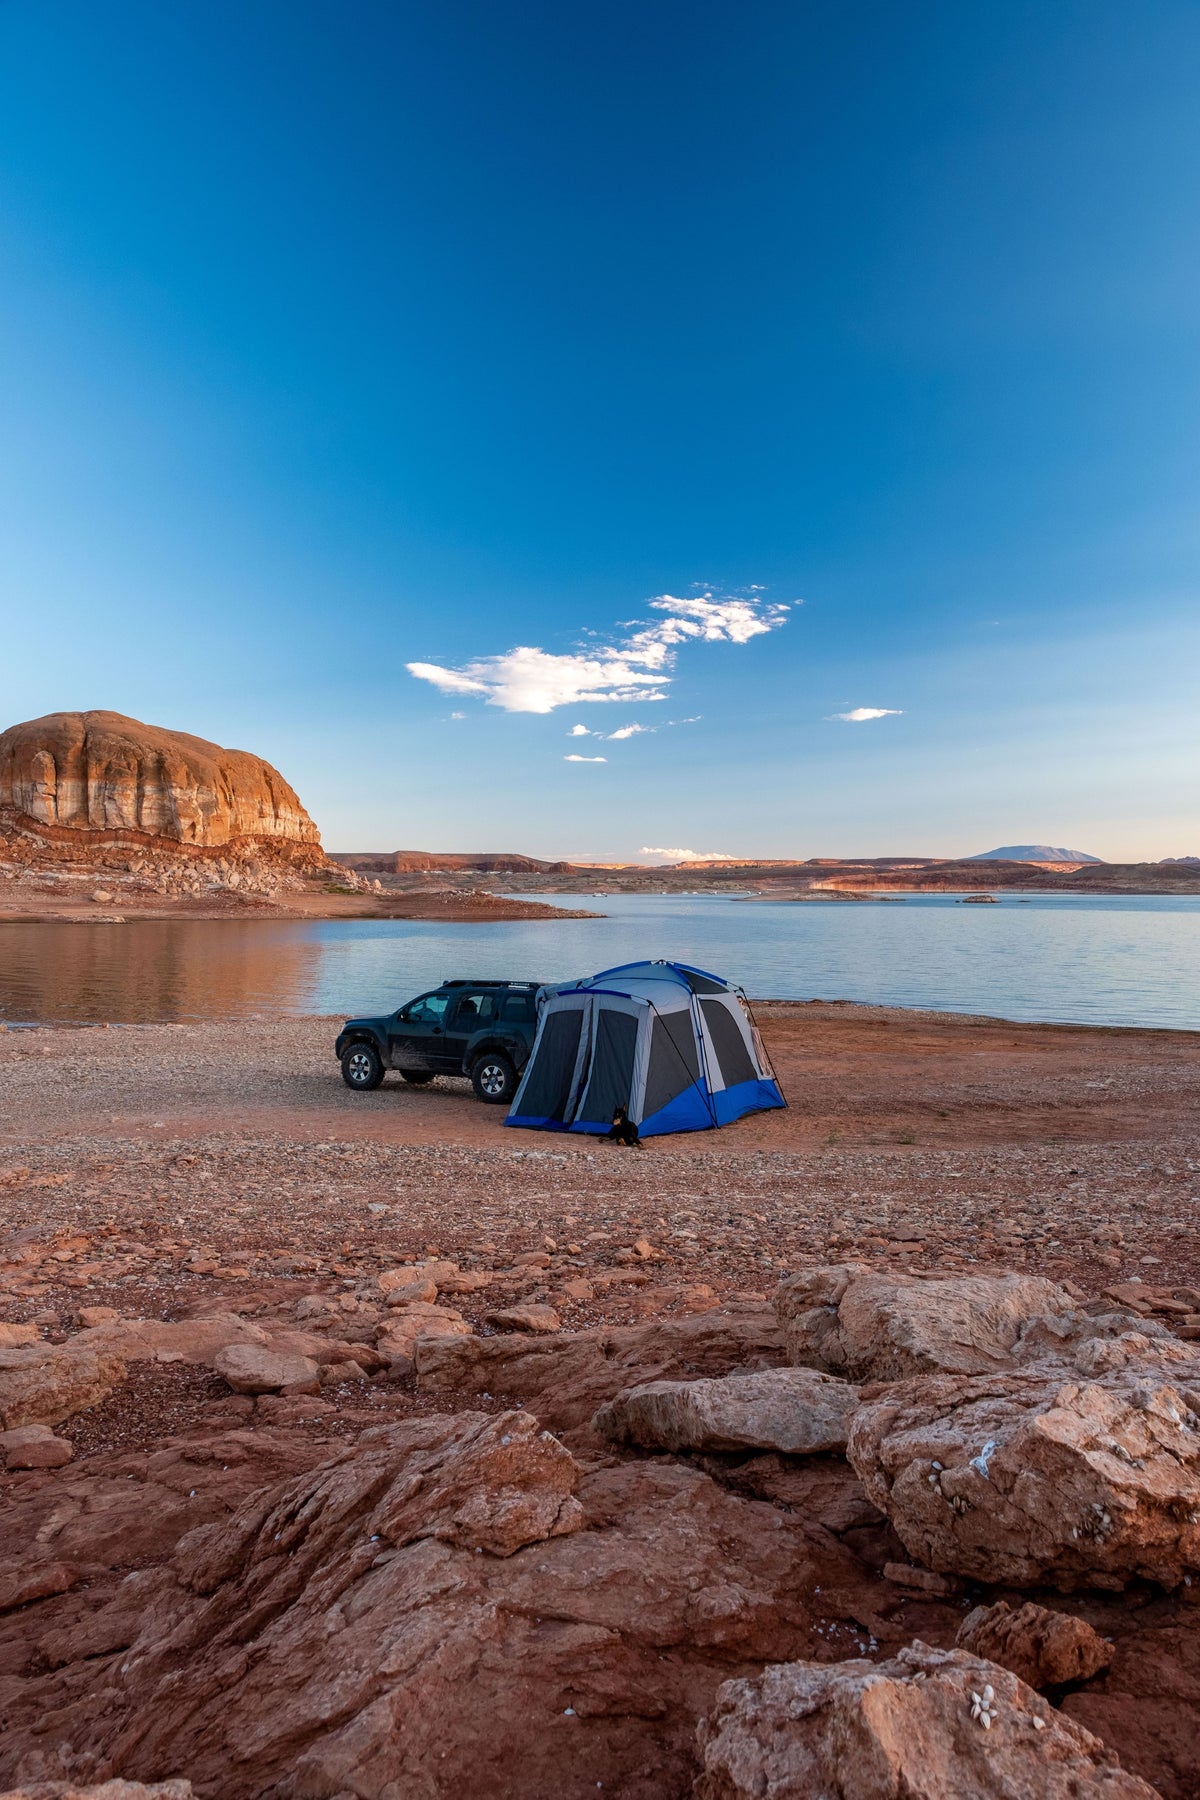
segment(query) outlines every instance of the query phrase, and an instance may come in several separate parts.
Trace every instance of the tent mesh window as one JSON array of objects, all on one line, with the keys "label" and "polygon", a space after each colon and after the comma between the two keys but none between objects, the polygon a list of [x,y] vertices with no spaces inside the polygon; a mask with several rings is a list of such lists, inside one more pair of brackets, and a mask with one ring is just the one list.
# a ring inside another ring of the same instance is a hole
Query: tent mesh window
[{"label": "tent mesh window", "polygon": [[639,1020],[633,1014],[606,1009],[599,1013],[590,1079],[584,1105],[576,1117],[588,1123],[611,1121],[617,1105],[629,1108]]},{"label": "tent mesh window", "polygon": [[523,1114],[529,1117],[563,1121],[569,1102],[584,1013],[578,1007],[551,1013],[544,1023],[541,1041],[521,1104]]},{"label": "tent mesh window", "polygon": [[719,1000],[701,999],[700,1004],[717,1057],[724,1084],[728,1089],[742,1082],[758,1079],[758,1074],[741,1031],[726,1005]]},{"label": "tent mesh window", "polygon": [[648,1119],[676,1098],[700,1078],[694,1026],[689,1009],[654,1016],[645,1095],[643,1119]]},{"label": "tent mesh window", "polygon": [[691,970],[681,970],[680,972],[694,994],[703,995],[721,994],[727,992],[727,985],[719,980]]}]

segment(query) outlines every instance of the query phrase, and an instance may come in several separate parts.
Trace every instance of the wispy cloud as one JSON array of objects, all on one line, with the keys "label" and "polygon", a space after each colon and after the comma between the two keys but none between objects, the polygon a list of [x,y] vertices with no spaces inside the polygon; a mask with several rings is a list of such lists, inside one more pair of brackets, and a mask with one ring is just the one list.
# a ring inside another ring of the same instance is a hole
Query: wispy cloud
[{"label": "wispy cloud", "polygon": [[577,754],[569,754],[564,757],[564,760],[570,763],[607,763],[607,758],[603,756],[588,757]]},{"label": "wispy cloud", "polygon": [[650,609],[664,616],[649,623],[628,622],[626,635],[607,645],[559,655],[534,646],[518,646],[504,653],[473,658],[457,669],[426,662],[408,662],[408,672],[448,693],[480,696],[489,704],[514,712],[548,713],[561,706],[583,702],[634,703],[662,700],[671,682],[679,647],[691,641],[743,644],[785,624],[790,604],[764,601],[755,589],[737,596],[705,592],[687,598],[661,595],[649,602]]},{"label": "wispy cloud", "polygon": [[698,852],[688,848],[672,847],[664,848],[643,846],[639,854],[664,858],[673,862],[710,861],[732,862],[738,860],[733,855],[714,851]]},{"label": "wispy cloud", "polygon": [[622,741],[643,733],[652,732],[654,728],[634,723],[607,734],[609,741]]},{"label": "wispy cloud", "polygon": [[832,719],[844,722],[856,723],[869,721],[889,716],[901,716],[903,709],[891,709],[860,707],[850,711],[829,715]]}]

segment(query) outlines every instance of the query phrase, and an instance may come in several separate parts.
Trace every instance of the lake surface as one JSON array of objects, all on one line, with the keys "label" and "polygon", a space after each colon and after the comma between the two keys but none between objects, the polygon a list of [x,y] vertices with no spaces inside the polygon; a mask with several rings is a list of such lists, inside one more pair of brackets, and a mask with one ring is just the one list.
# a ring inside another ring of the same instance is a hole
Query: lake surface
[{"label": "lake surface", "polygon": [[457,925],[423,921],[131,921],[127,923],[0,924],[0,1020],[17,1023],[180,1021],[258,1015],[384,1011],[451,975],[557,981],[649,956],[679,959],[728,976],[754,997],[844,999],[1040,1020],[1200,1029],[1200,898],[1073,896],[1008,897],[995,906],[965,906],[944,895],[908,895],[902,903],[745,903],[718,895],[553,896],[564,905],[604,909],[603,920]]}]

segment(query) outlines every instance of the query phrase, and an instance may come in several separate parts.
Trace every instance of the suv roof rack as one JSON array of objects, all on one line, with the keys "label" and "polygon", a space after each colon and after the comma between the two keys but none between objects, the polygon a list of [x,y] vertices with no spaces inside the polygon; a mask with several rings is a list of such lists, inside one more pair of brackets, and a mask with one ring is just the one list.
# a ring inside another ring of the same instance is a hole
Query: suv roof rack
[{"label": "suv roof rack", "polygon": [[531,981],[518,981],[495,978],[454,978],[445,980],[440,984],[444,988],[524,988],[535,989],[543,984]]}]

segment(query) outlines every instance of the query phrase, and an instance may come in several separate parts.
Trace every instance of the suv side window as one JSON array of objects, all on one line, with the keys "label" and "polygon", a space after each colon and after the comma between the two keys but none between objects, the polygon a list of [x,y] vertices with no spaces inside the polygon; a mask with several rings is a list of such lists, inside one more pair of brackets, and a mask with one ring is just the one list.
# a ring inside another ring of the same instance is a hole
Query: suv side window
[{"label": "suv side window", "polygon": [[454,1017],[454,1029],[471,1032],[494,1020],[496,1016],[496,994],[492,992],[467,994],[460,999]]},{"label": "suv side window", "polygon": [[402,1022],[417,1024],[440,1025],[444,1022],[449,1002],[449,996],[443,993],[433,992],[418,998],[402,1009],[400,1016]]},{"label": "suv side window", "polygon": [[502,1016],[504,1020],[520,1023],[533,1023],[536,1017],[534,996],[530,994],[515,993],[507,995],[503,1004]]}]

